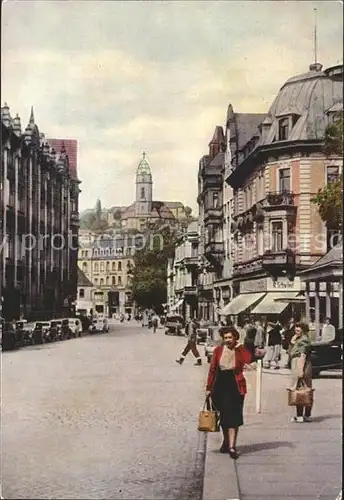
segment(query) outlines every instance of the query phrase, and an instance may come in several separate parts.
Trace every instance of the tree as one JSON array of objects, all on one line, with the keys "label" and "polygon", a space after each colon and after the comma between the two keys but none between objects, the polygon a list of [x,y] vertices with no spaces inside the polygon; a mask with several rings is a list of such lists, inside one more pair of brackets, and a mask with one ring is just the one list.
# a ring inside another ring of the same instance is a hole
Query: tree
[{"label": "tree", "polygon": [[161,313],[163,309],[163,305],[167,300],[167,271],[168,259],[174,255],[174,247],[177,236],[176,232],[166,225],[165,227],[159,227],[146,233],[146,243],[144,248],[136,252],[134,256],[134,266],[131,272],[131,289],[133,299],[139,307],[146,308],[152,308]]},{"label": "tree", "polygon": [[192,217],[192,208],[188,206],[186,206],[185,209],[185,214],[187,218],[188,219]]},{"label": "tree", "polygon": [[[317,195],[310,200],[317,205],[321,219],[324,221],[328,229],[342,232],[343,224],[343,176],[341,175],[339,179],[333,182],[328,183],[323,189],[319,189]],[[327,157],[335,156],[343,158],[343,118],[341,115],[337,120],[326,128],[324,140],[324,151]]]}]

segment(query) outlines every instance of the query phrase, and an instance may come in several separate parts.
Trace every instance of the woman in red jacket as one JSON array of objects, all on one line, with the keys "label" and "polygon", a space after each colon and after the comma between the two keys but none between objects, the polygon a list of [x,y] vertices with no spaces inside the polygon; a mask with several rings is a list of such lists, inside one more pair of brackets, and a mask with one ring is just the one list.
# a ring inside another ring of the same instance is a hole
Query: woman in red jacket
[{"label": "woman in red jacket", "polygon": [[233,327],[224,327],[220,329],[220,334],[223,340],[223,345],[216,347],[213,354],[208,376],[206,391],[206,398],[210,396],[215,407],[220,413],[220,419],[221,427],[223,432],[224,440],[220,450],[223,453],[228,453],[234,459],[238,458],[236,446],[239,426],[243,425],[243,410],[244,398],[247,391],[245,379],[243,373],[244,366],[254,361],[252,353],[243,346],[238,344],[239,334],[237,330]]}]

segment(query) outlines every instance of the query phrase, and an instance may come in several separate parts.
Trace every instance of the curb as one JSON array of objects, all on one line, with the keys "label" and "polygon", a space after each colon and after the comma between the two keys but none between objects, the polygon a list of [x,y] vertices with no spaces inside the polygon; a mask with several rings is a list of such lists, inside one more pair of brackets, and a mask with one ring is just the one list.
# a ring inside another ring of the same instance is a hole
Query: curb
[{"label": "curb", "polygon": [[227,454],[221,454],[218,451],[222,443],[222,432],[218,433],[208,433],[206,441],[205,462],[205,466],[203,484],[203,491],[202,500],[240,500],[239,487],[235,463]]}]

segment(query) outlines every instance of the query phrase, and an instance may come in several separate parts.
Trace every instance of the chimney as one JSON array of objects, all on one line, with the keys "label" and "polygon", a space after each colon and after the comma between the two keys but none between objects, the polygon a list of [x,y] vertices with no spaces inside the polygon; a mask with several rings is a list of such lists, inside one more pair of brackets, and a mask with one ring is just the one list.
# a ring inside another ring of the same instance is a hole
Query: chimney
[{"label": "chimney", "polygon": [[313,63],[309,66],[309,70],[312,71],[317,72],[321,72],[322,68],[323,67],[321,63]]}]

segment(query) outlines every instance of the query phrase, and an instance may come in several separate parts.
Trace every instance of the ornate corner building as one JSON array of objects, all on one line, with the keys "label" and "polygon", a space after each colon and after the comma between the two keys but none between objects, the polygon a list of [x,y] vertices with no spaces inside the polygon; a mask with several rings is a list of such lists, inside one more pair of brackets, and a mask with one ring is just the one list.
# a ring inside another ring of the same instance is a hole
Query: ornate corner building
[{"label": "ornate corner building", "polygon": [[[77,288],[77,262],[79,215],[78,209],[79,185],[76,168],[76,155],[77,141],[70,140],[66,148],[63,140],[57,140],[62,148],[57,152],[39,131],[32,109],[29,122],[26,129],[22,132],[20,116],[11,117],[9,108],[6,103],[1,109],[2,141],[0,178],[1,240],[0,281],[2,316],[7,320],[23,317],[30,319],[46,319],[58,316],[67,316],[73,312]],[[71,166],[69,155],[75,160]]]}]

